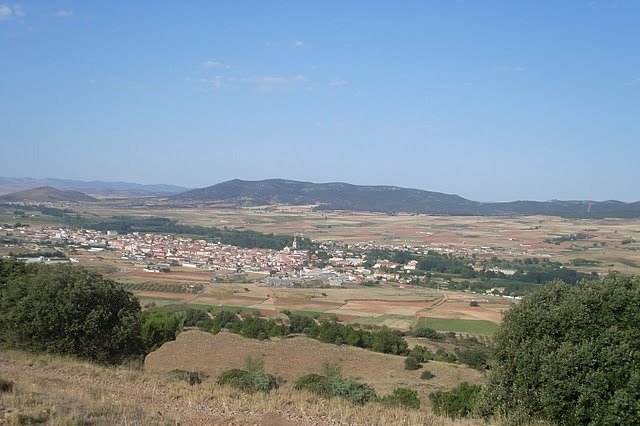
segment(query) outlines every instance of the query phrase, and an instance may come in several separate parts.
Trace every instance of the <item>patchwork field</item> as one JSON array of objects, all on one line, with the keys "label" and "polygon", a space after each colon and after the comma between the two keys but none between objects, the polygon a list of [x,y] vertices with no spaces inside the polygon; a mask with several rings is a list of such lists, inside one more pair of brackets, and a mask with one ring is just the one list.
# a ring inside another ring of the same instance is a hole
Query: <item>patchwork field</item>
[{"label": "patchwork field", "polygon": [[[213,207],[183,208],[152,206],[131,207],[125,202],[110,201],[83,206],[89,214],[107,217],[118,215],[146,217],[151,216],[169,217],[185,224],[243,229],[279,234],[300,235],[314,239],[350,243],[370,242],[395,246],[406,244],[422,244],[473,253],[480,257],[545,257],[565,263],[576,261],[580,271],[605,273],[611,269],[631,273],[640,273],[640,219],[574,219],[546,216],[502,217],[435,216],[404,214],[391,215],[365,212],[314,212],[311,206],[276,206],[230,209]],[[576,241],[567,241],[556,244],[544,241],[577,233],[587,234],[589,238]]]}]

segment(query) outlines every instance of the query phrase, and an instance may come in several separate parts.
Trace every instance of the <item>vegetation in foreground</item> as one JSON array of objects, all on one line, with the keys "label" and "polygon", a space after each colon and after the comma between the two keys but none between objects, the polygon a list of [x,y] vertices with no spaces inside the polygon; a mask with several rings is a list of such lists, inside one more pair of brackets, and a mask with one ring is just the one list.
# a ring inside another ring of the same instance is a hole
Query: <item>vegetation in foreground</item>
[{"label": "vegetation in foreground", "polygon": [[[337,396],[326,404],[323,398],[306,390],[297,390],[290,386],[273,389],[267,394],[262,392],[246,393],[226,385],[218,385],[214,377],[208,378],[196,372],[174,372],[166,374],[156,374],[124,367],[107,367],[70,358],[10,351],[2,351],[0,355],[0,376],[12,382],[12,390],[0,393],[0,424],[4,421],[8,424],[44,424],[63,425],[90,424],[96,426],[109,426],[117,424],[172,425],[207,424],[216,425],[239,424],[310,424],[325,425],[348,424],[387,425],[391,424],[461,426],[475,424],[469,421],[453,421],[422,410],[406,409],[392,403],[373,401],[362,407]],[[189,383],[188,376],[201,378],[201,382]],[[405,400],[401,393],[396,399]]]},{"label": "vegetation in foreground", "polygon": [[[555,282],[540,289],[505,314],[503,325],[495,336],[494,361],[488,384],[484,389],[464,384],[449,392],[436,393],[431,398],[435,411],[454,417],[472,415],[506,418],[511,422],[524,423],[537,420],[562,424],[640,424],[640,282],[640,278],[613,274],[603,280],[582,282],[576,285]],[[26,265],[15,261],[0,260],[0,347],[75,356],[93,361],[117,364],[157,347],[164,341],[173,339],[183,325],[172,313],[159,312],[141,315],[137,300],[117,284],[80,268],[61,266]],[[359,404],[374,398],[367,390],[367,386],[352,379],[334,379],[326,375],[332,394]],[[407,355],[407,349],[396,340],[397,334],[383,330],[379,341],[381,352]],[[410,390],[398,390],[379,401],[388,405],[411,406],[401,401],[412,399]],[[351,330],[344,337],[339,326],[329,323],[326,330],[334,344],[338,337],[349,338]],[[462,356],[484,369],[483,360],[471,351]],[[414,349],[410,356],[423,363],[429,356],[426,351]],[[320,376],[306,379],[318,389],[327,389]],[[243,324],[259,334],[260,322],[255,318]],[[260,382],[248,368],[252,383]],[[15,394],[12,378],[8,378],[11,387],[10,394]],[[199,317],[195,314],[188,321],[198,323]],[[371,347],[376,350],[376,340],[372,334]],[[43,422],[34,418],[27,422]],[[243,376],[235,371],[234,378]]]},{"label": "vegetation in foreground", "polygon": [[480,409],[485,414],[501,413],[515,419],[538,419],[554,423],[573,425],[589,424],[626,425],[640,424],[640,318],[640,278],[614,274],[596,282],[584,282],[574,287],[557,281],[528,297],[505,313],[502,327],[495,336],[494,365]]}]

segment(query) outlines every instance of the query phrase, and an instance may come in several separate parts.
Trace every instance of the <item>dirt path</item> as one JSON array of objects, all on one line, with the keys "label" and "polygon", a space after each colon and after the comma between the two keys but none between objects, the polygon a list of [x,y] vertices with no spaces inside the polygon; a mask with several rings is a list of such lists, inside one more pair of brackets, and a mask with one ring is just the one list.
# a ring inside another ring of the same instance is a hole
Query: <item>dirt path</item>
[{"label": "dirt path", "polygon": [[430,306],[417,312],[416,313],[410,327],[412,329],[416,328],[421,318],[426,317],[428,312],[434,308],[439,306],[445,303],[448,299],[447,295],[448,294],[444,293],[442,298],[437,300]]}]

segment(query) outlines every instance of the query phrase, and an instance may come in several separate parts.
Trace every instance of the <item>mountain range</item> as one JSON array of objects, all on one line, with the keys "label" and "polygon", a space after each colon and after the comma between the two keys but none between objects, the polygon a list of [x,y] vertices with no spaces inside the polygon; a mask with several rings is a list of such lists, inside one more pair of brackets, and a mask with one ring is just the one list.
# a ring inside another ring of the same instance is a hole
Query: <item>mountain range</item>
[{"label": "mountain range", "polygon": [[613,200],[600,202],[584,200],[568,201],[522,201],[486,203],[469,200],[457,195],[393,186],[376,186],[354,185],[346,183],[316,183],[279,179],[271,179],[256,181],[247,181],[235,179],[203,188],[195,189],[170,196],[171,200],[187,203],[222,203],[237,206],[253,206],[278,204],[293,205],[317,205],[317,210],[344,210],[381,212],[393,214],[402,212],[420,214],[453,215],[532,215],[536,214],[581,217],[640,217],[640,202],[628,203]]},{"label": "mountain range", "polygon": [[189,189],[184,187],[173,185],[165,185],[161,184],[151,185],[123,182],[83,181],[52,178],[14,178],[0,177],[0,194],[6,194],[18,191],[48,186],[64,190],[73,190],[80,191],[86,194],[99,197],[159,197],[171,195],[185,191]]},{"label": "mountain range", "polygon": [[493,202],[477,202],[452,194],[392,186],[355,185],[341,182],[317,183],[278,179],[248,181],[236,179],[201,188],[192,189],[171,185],[145,185],[122,182],[104,182],[100,181],[86,182],[49,178],[45,179],[23,178],[0,178],[0,193],[20,190],[0,197],[3,201],[26,201],[39,202],[58,201],[87,202],[96,201],[95,196],[102,198],[158,197],[161,204],[167,199],[166,203],[191,206],[204,205],[223,205],[237,207],[272,205],[313,205],[316,210],[339,210],[381,212],[391,214],[404,213],[442,215],[548,215],[591,218],[608,217],[640,217],[640,202],[628,203],[613,200],[605,201],[572,200]]},{"label": "mountain range", "polygon": [[0,200],[12,202],[88,202],[97,201],[97,199],[78,191],[72,190],[62,190],[48,186],[44,186],[15,192],[1,196],[0,195]]}]

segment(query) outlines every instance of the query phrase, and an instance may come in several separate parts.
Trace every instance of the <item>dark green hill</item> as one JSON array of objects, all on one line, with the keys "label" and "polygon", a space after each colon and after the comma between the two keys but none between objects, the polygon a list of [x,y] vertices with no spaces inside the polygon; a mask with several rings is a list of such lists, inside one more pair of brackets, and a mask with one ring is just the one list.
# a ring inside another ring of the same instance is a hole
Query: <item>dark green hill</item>
[{"label": "dark green hill", "polygon": [[532,215],[536,214],[581,217],[640,217],[640,202],[632,203],[625,203],[618,201],[597,202],[593,201],[519,201],[499,203],[482,203],[466,199],[457,195],[393,186],[365,186],[342,183],[316,183],[277,179],[272,179],[257,181],[246,181],[235,179],[204,188],[194,189],[171,197],[172,200],[190,203],[223,203],[238,206],[252,206],[282,204],[289,205],[318,205],[317,210],[344,210],[381,212],[393,214],[401,212],[423,214],[452,215]]}]

